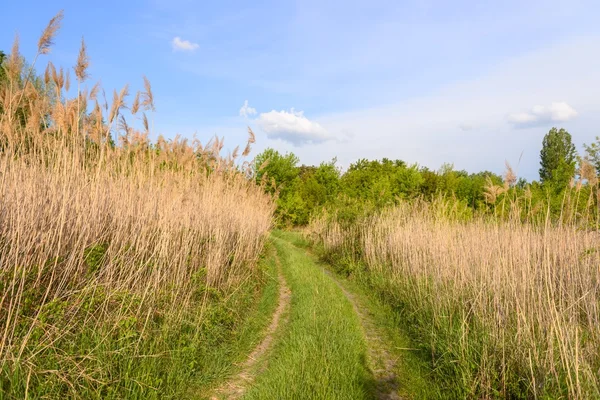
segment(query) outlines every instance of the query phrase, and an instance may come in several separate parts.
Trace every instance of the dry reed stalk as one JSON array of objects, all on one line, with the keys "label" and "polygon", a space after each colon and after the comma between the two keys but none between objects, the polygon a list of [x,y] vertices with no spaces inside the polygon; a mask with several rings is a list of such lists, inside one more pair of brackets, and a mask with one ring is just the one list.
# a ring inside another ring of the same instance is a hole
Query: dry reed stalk
[{"label": "dry reed stalk", "polygon": [[[123,113],[127,106],[128,85],[115,95],[112,104],[103,109],[97,102],[98,84],[90,92],[78,90],[77,99],[66,98],[64,72],[49,64],[43,78],[19,84],[21,66],[16,44],[9,62],[9,80],[0,84],[1,115],[0,124],[0,329],[0,370],[8,371],[24,368],[32,375],[45,374],[38,368],[38,358],[66,335],[111,324],[119,330],[124,317],[142,321],[139,330],[144,334],[151,315],[163,315],[174,324],[191,306],[199,284],[222,289],[237,284],[252,272],[272,222],[275,201],[241,172],[235,163],[219,156],[224,142],[216,140],[216,148],[205,150],[199,144],[180,139],[150,143],[146,115],[143,132],[128,124]],[[103,371],[78,370],[82,363],[72,359],[78,377],[59,371],[67,386],[74,388],[78,379],[96,382]],[[62,17],[60,13],[49,25],[40,39],[38,55],[48,53]],[[147,111],[154,111],[154,99],[149,80],[144,77],[145,91],[134,100],[135,112],[141,106]],[[83,40],[75,74],[81,85],[87,77],[88,57]],[[47,320],[47,314],[57,303],[60,307],[61,321]],[[112,143],[116,119],[122,132],[120,145]],[[100,302],[90,312],[85,305],[95,298]],[[96,105],[90,112],[87,108],[88,101]],[[90,256],[95,250],[98,258],[91,262]],[[251,133],[248,146],[255,140]]]},{"label": "dry reed stalk", "polygon": [[[456,357],[455,363],[464,364],[477,353],[479,358],[472,384],[479,387],[478,397],[493,396],[494,390],[488,384],[495,379],[502,381],[512,374],[526,380],[529,393],[563,393],[572,398],[594,398],[600,395],[600,378],[598,374],[600,355],[600,258],[597,232],[563,224],[539,226],[512,221],[500,222],[477,217],[469,222],[457,222],[447,218],[439,218],[434,206],[419,203],[412,205],[402,205],[382,213],[366,221],[357,232],[343,230],[336,222],[314,221],[311,232],[331,251],[342,248],[358,238],[364,261],[369,271],[386,276],[391,282],[407,282],[397,287],[396,295],[414,310],[431,310],[431,319],[426,322],[429,332],[433,328],[439,336],[457,329],[459,339],[438,350]],[[515,383],[503,381],[504,388]],[[504,371],[503,375],[497,376],[498,371]]]}]

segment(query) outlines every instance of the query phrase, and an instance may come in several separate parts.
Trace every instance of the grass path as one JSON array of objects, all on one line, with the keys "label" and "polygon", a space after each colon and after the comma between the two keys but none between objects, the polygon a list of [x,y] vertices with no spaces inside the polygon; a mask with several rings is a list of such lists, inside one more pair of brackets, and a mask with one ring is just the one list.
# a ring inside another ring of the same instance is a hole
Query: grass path
[{"label": "grass path", "polygon": [[277,265],[279,297],[272,297],[274,313],[260,340],[246,361],[240,362],[236,374],[214,391],[210,399],[378,399],[382,400],[443,398],[429,382],[427,369],[414,353],[410,343],[398,328],[401,324],[395,312],[372,296],[358,283],[341,277],[330,271],[330,266],[319,262],[299,235],[291,232],[275,232],[271,238],[276,255],[270,257],[272,263]]},{"label": "grass path", "polygon": [[336,284],[351,304],[355,313],[358,317],[366,345],[366,365],[372,377],[371,397],[377,399],[439,399],[447,397],[434,382],[431,368],[422,352],[415,349],[406,332],[405,323],[399,317],[398,312],[378,296],[359,275],[351,279],[336,274],[332,266],[319,260],[306,240],[298,232],[275,232],[276,236],[294,246],[297,250],[306,254],[316,266],[320,270]]},{"label": "grass path", "polygon": [[344,287],[344,285],[327,270],[324,271],[335,281],[352,305],[354,310],[359,317],[363,331],[367,344],[367,364],[374,378],[375,384],[375,394],[377,399],[384,400],[401,400],[399,378],[396,374],[398,357],[392,354],[389,350],[391,345],[380,327],[378,327],[367,307],[362,304],[357,296]]},{"label": "grass path", "polygon": [[282,321],[286,319],[284,314],[287,310],[289,306],[291,293],[281,272],[281,264],[278,256],[275,256],[277,267],[279,286],[278,303],[269,325],[262,340],[254,349],[242,366],[238,374],[230,380],[224,383],[221,387],[216,389],[214,394],[211,400],[226,399],[238,399],[242,397],[264,365],[264,357],[272,347],[274,335],[279,328]]},{"label": "grass path", "polygon": [[257,377],[253,385],[248,391],[243,399],[358,399],[373,399],[373,380],[366,365],[367,349],[359,318],[350,302],[337,284],[318,267],[306,252],[279,238],[274,238],[274,243],[281,261],[283,273],[292,293],[289,318],[288,322],[276,336],[276,342],[270,354],[266,370]]}]

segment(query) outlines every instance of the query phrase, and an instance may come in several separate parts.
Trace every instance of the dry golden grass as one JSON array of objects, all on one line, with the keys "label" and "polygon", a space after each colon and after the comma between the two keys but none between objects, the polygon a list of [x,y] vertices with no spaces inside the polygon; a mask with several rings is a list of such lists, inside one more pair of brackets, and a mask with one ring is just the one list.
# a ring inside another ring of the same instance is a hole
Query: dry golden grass
[{"label": "dry golden grass", "polygon": [[[271,224],[274,201],[246,176],[251,162],[242,163],[233,156],[222,157],[223,140],[215,139],[205,147],[196,141],[158,139],[154,144],[149,139],[152,133],[146,112],[154,111],[154,99],[149,81],[144,77],[144,90],[136,95],[130,110],[132,124],[126,120],[128,86],[114,93],[112,104],[99,102],[97,84],[89,91],[84,88],[89,61],[83,41],[75,72],[79,87],[75,96],[69,99],[69,74],[49,63],[42,78],[32,76],[33,66],[25,72],[16,41],[6,67],[8,79],[0,84],[0,306],[0,371],[29,370],[28,380],[37,374],[58,374],[76,393],[75,382],[62,371],[40,371],[37,358],[68,334],[101,325],[122,323],[120,314],[135,318],[142,337],[151,316],[160,315],[175,322],[186,311],[199,285],[215,288],[235,286],[253,270]],[[48,53],[63,16],[60,12],[43,32],[36,57]],[[76,380],[94,380],[94,372],[85,370],[80,361],[73,360],[76,369],[81,367]],[[48,309],[60,304],[60,320],[55,324],[47,317]],[[90,312],[84,307],[94,296],[100,299]],[[244,154],[248,155],[254,138],[252,132]]]},{"label": "dry golden grass", "polygon": [[389,283],[390,295],[400,300],[411,323],[419,326],[421,338],[442,367],[451,365],[456,380],[466,386],[464,396],[485,398],[519,396],[529,397],[560,396],[571,398],[597,398],[600,393],[600,252],[598,232],[564,225],[538,226],[479,218],[464,222],[456,222],[439,212],[439,205],[417,203],[391,209],[367,220],[361,225],[345,231],[335,222],[315,221],[312,228],[329,252],[341,251],[355,254],[357,245],[370,275],[383,277]]}]

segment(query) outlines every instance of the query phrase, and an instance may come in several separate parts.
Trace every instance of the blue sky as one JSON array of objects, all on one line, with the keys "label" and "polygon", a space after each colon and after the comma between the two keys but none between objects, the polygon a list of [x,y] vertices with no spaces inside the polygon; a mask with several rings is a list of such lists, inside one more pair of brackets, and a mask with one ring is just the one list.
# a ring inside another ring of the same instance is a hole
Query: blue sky
[{"label": "blue sky", "polygon": [[155,131],[169,137],[179,134],[205,141],[215,134],[224,137],[230,149],[245,141],[247,125],[257,133],[256,152],[268,146],[296,153],[304,163],[311,164],[337,157],[342,167],[360,158],[397,158],[434,168],[451,161],[457,169],[502,171],[507,159],[523,177],[536,178],[542,136],[553,126],[566,127],[579,147],[600,135],[600,24],[600,4],[596,1],[426,1],[235,1],[203,2],[188,0],[120,1],[116,2],[34,1],[9,2],[3,6],[3,22],[0,26],[0,49],[9,50],[16,31],[20,34],[22,54],[33,57],[38,36],[48,21],[60,8],[65,10],[65,20],[49,59],[66,67],[74,65],[82,35],[86,39],[92,63],[90,87],[99,78],[108,92],[129,82],[133,89],[141,88],[143,74],[151,80],[157,101]]}]

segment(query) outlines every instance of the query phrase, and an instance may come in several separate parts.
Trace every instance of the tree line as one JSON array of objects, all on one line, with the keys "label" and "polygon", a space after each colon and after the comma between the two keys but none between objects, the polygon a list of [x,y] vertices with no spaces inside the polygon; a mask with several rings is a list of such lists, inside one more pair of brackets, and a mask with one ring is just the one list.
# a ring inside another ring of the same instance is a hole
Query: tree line
[{"label": "tree line", "polygon": [[278,194],[277,222],[283,226],[307,225],[311,217],[325,209],[335,211],[340,219],[352,220],[355,216],[368,210],[375,210],[396,204],[401,201],[447,199],[462,207],[467,214],[484,213],[508,217],[515,202],[521,202],[519,218],[532,219],[538,211],[549,210],[553,219],[568,218],[595,220],[597,216],[598,194],[597,177],[600,172],[600,139],[589,145],[585,145],[585,155],[578,155],[570,133],[564,129],[553,128],[544,136],[540,153],[539,180],[530,182],[522,178],[518,179],[510,165],[506,164],[506,171],[501,175],[488,171],[473,173],[454,169],[453,164],[444,164],[438,170],[387,158],[376,160],[361,159],[351,164],[345,172],[338,166],[335,158],[317,166],[301,165],[298,157],[291,152],[283,154],[272,148],[266,149],[255,158],[255,178],[258,182],[271,183],[265,186],[267,191]]}]

